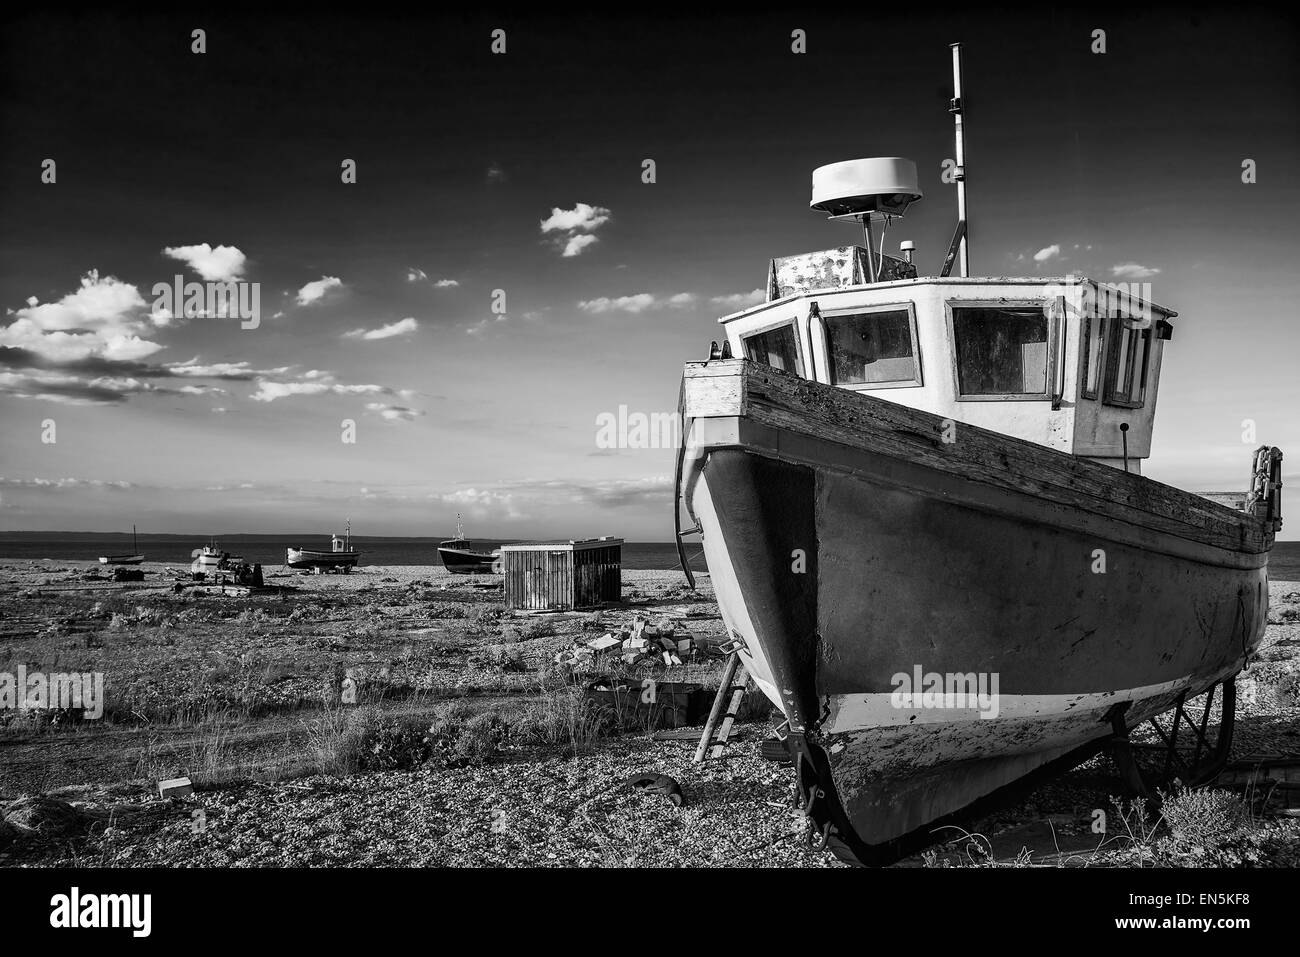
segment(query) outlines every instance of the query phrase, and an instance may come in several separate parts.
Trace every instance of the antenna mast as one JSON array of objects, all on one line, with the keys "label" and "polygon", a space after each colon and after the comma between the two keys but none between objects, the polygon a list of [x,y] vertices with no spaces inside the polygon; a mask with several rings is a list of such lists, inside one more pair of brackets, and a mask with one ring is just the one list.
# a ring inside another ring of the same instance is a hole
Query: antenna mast
[{"label": "antenna mast", "polygon": [[969,277],[967,209],[965,170],[963,116],[964,110],[962,80],[961,43],[951,43],[953,75],[953,96],[949,108],[954,117],[955,131],[955,159],[956,167],[954,171],[958,206],[958,224],[942,275],[947,276],[951,270],[955,250],[961,277]]}]

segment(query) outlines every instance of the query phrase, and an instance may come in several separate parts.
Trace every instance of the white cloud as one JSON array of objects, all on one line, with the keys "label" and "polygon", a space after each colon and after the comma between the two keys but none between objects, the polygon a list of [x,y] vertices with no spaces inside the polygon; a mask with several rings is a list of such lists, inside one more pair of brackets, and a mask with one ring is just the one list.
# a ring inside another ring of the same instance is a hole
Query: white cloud
[{"label": "white cloud", "polygon": [[1161,269],[1145,266],[1132,262],[1113,265],[1110,269],[1113,276],[1124,279],[1145,279],[1160,273]]},{"label": "white cloud", "polygon": [[318,301],[331,289],[343,286],[342,281],[336,277],[322,277],[322,279],[306,283],[297,293],[297,301],[299,305],[308,305]]},{"label": "white cloud", "polygon": [[269,403],[277,399],[295,396],[344,395],[391,394],[393,390],[384,386],[372,384],[342,384],[335,382],[331,374],[317,370],[306,372],[298,381],[278,381],[261,379],[257,380],[257,391],[249,396],[255,401]]},{"label": "white cloud", "polygon": [[660,502],[671,499],[673,485],[671,476],[660,475],[641,478],[594,480],[536,479],[497,483],[481,487],[475,486],[429,496],[440,503],[475,513],[521,517],[526,513],[541,514],[556,506],[575,506],[591,508],[621,509],[631,505]]},{"label": "white cloud", "polygon": [[598,242],[598,237],[591,234],[575,234],[570,236],[565,240],[562,252],[563,257],[570,258],[579,255],[583,249]]},{"label": "white cloud", "polygon": [[652,309],[683,308],[694,303],[697,297],[693,294],[685,292],[662,298],[646,293],[613,298],[603,297],[578,302],[578,307],[584,311],[595,314],[614,312],[640,313]]},{"label": "white cloud", "polygon": [[438,281],[433,284],[438,288],[445,288],[456,287],[460,285],[458,281],[453,279],[446,278],[438,280]]},{"label": "white cloud", "polygon": [[195,245],[164,248],[163,253],[168,256],[185,262],[206,281],[227,281],[237,279],[242,275],[246,259],[245,254],[234,246],[221,246],[213,247],[207,243]]},{"label": "white cloud", "polygon": [[381,340],[414,332],[418,327],[418,322],[412,317],[407,317],[398,321],[384,325],[378,328],[369,330],[362,328],[354,329],[343,334],[345,338],[356,339],[368,341]]},{"label": "white cloud", "polygon": [[481,335],[494,325],[501,322],[507,321],[507,316],[502,314],[497,314],[489,318],[482,319],[466,329],[467,334],[477,336]]},{"label": "white cloud", "polygon": [[1034,261],[1040,263],[1048,261],[1059,256],[1061,251],[1059,244],[1052,244],[1036,252],[1033,256]]},{"label": "white cloud", "polygon": [[738,293],[712,297],[710,301],[713,305],[730,308],[740,309],[761,303],[766,300],[766,291],[761,288],[756,288],[747,293]]},{"label": "white cloud", "polygon": [[554,206],[550,216],[539,223],[542,234],[557,233],[556,244],[562,251],[562,255],[569,258],[577,256],[586,248],[599,240],[593,233],[600,227],[610,221],[612,214],[609,209],[578,202],[572,210],[564,210]]},{"label": "white cloud", "polygon": [[546,233],[555,231],[566,232],[578,231],[591,232],[608,222],[612,215],[609,209],[580,202],[571,210],[563,210],[557,207],[553,207],[551,215],[540,223],[541,232]]},{"label": "white cloud", "polygon": [[175,363],[165,367],[174,375],[202,378],[249,379],[261,377],[285,375],[291,370],[288,366],[269,369],[255,369],[246,361],[199,364],[196,358],[183,363]]},{"label": "white cloud", "polygon": [[82,276],[78,288],[54,303],[31,302],[14,312],[14,321],[0,330],[0,345],[26,349],[46,359],[57,362],[69,362],[93,356],[139,359],[164,347],[140,337],[150,326],[143,314],[146,304],[135,286],[110,276],[101,277],[93,268]]},{"label": "white cloud", "polygon": [[410,421],[417,417],[425,414],[423,410],[413,409],[408,407],[372,402],[366,404],[366,410],[380,414],[385,420],[396,421]]}]

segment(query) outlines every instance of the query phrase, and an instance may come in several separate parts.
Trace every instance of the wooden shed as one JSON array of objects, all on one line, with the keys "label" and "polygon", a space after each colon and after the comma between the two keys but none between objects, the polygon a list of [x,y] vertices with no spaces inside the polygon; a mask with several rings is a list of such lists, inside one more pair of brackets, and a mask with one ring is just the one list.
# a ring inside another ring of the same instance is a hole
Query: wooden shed
[{"label": "wooden shed", "polygon": [[622,539],[604,537],[593,539],[503,545],[500,553],[505,581],[505,601],[507,610],[554,610],[593,607],[607,601],[614,602],[621,600],[621,553]]}]

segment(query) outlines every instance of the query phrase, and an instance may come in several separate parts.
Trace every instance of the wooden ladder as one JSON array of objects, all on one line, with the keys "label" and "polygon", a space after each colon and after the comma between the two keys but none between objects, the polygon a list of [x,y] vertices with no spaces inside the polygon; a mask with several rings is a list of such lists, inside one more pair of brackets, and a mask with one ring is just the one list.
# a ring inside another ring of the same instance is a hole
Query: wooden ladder
[{"label": "wooden ladder", "polygon": [[707,756],[713,758],[721,757],[744,698],[746,690],[745,681],[735,682],[739,663],[738,654],[733,651],[728,657],[717,694],[693,758],[693,763],[701,763]]}]

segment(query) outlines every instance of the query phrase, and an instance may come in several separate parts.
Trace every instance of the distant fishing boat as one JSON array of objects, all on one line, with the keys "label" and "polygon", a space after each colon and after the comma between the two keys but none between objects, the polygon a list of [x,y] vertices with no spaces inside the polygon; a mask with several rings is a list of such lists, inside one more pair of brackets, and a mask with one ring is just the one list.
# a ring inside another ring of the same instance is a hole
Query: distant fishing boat
[{"label": "distant fishing boat", "polygon": [[478,540],[472,541],[465,539],[460,516],[458,513],[457,520],[456,536],[439,544],[438,553],[443,565],[452,574],[488,574],[499,568],[500,548],[494,543]]},{"label": "distant fishing boat", "polygon": [[331,538],[331,547],[330,551],[288,547],[286,554],[286,565],[294,569],[317,568],[326,569],[330,568],[341,569],[345,572],[358,564],[360,552],[351,548],[350,541],[350,521],[346,524],[345,537],[341,538],[335,534]]},{"label": "distant fishing boat", "polygon": [[213,539],[209,544],[192,551],[191,556],[194,560],[191,565],[191,573],[197,575],[213,575],[242,560],[220,549]]},{"label": "distant fishing boat", "polygon": [[141,554],[139,554],[136,531],[136,526],[133,524],[133,553],[128,555],[121,554],[117,555],[99,556],[99,562],[104,565],[137,565],[143,563],[146,558]]},{"label": "distant fishing boat", "polygon": [[[1268,558],[1280,520],[1281,451],[1265,446],[1255,451],[1243,508],[1232,508],[1141,476],[1141,461],[1150,454],[1157,388],[1175,312],[1144,295],[1087,279],[971,278],[968,274],[959,47],[953,46],[959,226],[938,276],[918,276],[909,242],[897,259],[874,247],[872,217],[888,224],[921,196],[914,163],[894,156],[821,166],[813,174],[812,208],[862,225],[865,244],[770,261],[766,302],[720,319],[727,339],[705,362],[687,364],[682,385],[683,442],[677,465],[677,496],[697,525],[677,536],[686,576],[682,535],[699,532],[724,623],[748,673],[786,717],[786,745],[817,844],[852,862],[888,863],[927,841],[962,813],[991,804],[1011,785],[1065,770],[1108,746],[1129,785],[1146,786],[1128,734],[1144,722],[1172,714],[1173,729],[1158,746],[1186,785],[1209,779],[1227,760],[1232,738],[1236,675],[1263,638],[1268,605]],[[1204,717],[1195,722],[1184,708],[1199,696]],[[1217,740],[1211,741],[1211,703],[1218,707]]]}]

